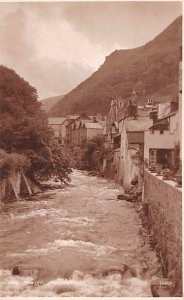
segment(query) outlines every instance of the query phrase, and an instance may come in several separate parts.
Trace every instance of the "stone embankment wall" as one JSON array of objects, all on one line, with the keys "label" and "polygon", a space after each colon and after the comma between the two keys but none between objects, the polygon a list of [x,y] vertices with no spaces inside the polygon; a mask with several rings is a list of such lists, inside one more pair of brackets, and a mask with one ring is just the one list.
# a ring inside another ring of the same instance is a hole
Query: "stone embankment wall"
[{"label": "stone embankment wall", "polygon": [[182,193],[181,188],[177,188],[175,183],[171,181],[163,181],[161,176],[156,176],[155,174],[151,174],[149,171],[145,170],[144,175],[144,196],[143,203],[147,203],[148,209],[147,211],[149,224],[150,224],[157,244],[155,248],[161,260],[164,272],[169,279],[175,284],[177,290],[181,291],[182,287]]},{"label": "stone embankment wall", "polygon": [[40,191],[38,187],[29,180],[25,175],[23,171],[17,171],[13,170],[9,175],[8,177],[0,180],[0,202],[8,202],[12,200],[18,200],[22,197],[28,196],[32,195],[32,194]]}]

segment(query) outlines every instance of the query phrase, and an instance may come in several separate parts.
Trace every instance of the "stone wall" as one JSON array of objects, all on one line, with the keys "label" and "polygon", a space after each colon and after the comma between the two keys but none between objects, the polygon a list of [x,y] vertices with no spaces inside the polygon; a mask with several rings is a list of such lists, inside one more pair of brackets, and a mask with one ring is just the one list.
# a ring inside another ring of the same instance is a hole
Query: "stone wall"
[{"label": "stone wall", "polygon": [[157,244],[156,249],[162,263],[164,272],[169,279],[175,284],[177,291],[179,288],[180,292],[182,288],[182,193],[181,188],[177,188],[175,183],[172,181],[163,181],[161,176],[157,176],[145,170],[144,173],[144,196],[143,203],[147,203],[148,209],[148,219],[150,224]]},{"label": "stone wall", "polygon": [[34,193],[40,192],[40,189],[32,182],[25,175],[23,171],[17,171],[13,170],[9,175],[8,177],[1,180],[0,181],[0,202],[6,203],[7,202],[14,200],[18,200],[22,197],[29,196],[33,194]]}]

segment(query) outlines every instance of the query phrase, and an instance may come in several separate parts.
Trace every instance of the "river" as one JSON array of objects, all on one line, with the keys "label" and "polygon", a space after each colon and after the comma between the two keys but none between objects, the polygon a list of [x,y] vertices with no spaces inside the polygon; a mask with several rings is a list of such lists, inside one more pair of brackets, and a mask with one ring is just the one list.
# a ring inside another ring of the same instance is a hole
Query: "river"
[{"label": "river", "polygon": [[[1,206],[0,235],[0,284],[1,296],[108,296],[151,296],[148,277],[140,276],[132,277],[129,272],[122,277],[118,271],[109,272],[110,269],[123,269],[125,264],[138,270],[145,266],[148,270],[157,267],[157,259],[155,254],[144,240],[142,236],[142,225],[133,203],[117,200],[117,195],[121,192],[121,188],[117,187],[115,183],[106,179],[90,176],[85,172],[74,170],[71,176],[71,183],[67,188],[58,190],[51,190],[33,197],[32,201],[22,200]],[[11,274],[12,268],[17,264],[22,265],[26,264],[32,271],[23,272],[22,276]],[[36,282],[33,278],[36,271],[39,270]]]}]

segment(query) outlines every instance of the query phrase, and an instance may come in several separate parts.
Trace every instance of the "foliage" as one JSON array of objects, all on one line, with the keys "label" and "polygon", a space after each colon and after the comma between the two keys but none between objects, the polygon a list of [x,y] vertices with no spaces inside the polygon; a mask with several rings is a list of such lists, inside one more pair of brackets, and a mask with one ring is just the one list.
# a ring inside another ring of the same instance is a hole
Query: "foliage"
[{"label": "foliage", "polygon": [[[70,179],[68,174],[71,172],[69,157],[68,158],[62,150],[56,145],[53,145],[51,149],[49,147],[45,148],[44,148],[42,152],[38,153],[32,150],[29,150],[26,152],[27,158],[28,156],[31,162],[31,165],[28,171],[29,177],[31,177],[34,181],[34,179],[39,180],[48,179],[53,176],[61,181],[69,181]],[[34,174],[34,178],[32,178],[32,177],[33,172]]]},{"label": "foliage", "polygon": [[153,40],[141,47],[125,50],[117,50],[108,56],[107,57],[103,65],[86,80],[79,85],[68,94],[61,99],[57,104],[52,107],[49,113],[50,116],[58,116],[77,113],[81,112],[85,112],[90,115],[97,114],[95,113],[107,114],[109,110],[111,99],[117,94],[123,98],[128,98],[134,88],[144,90],[146,91],[146,99],[151,96],[172,96],[177,94],[178,78],[179,49],[182,43],[182,19],[180,16],[165,30]]},{"label": "foliage", "polygon": [[96,165],[95,158],[95,153],[99,152],[98,158],[100,159],[102,156],[103,151],[104,153],[103,138],[102,136],[96,136],[94,137],[85,143],[83,149],[82,156],[81,160],[87,162],[88,168],[90,169],[94,169]]},{"label": "foliage", "polygon": [[52,136],[53,136],[52,131],[48,125],[46,114],[41,108],[40,104],[37,100],[37,93],[35,88],[31,87],[28,82],[18,76],[14,71],[3,66],[0,66],[0,148],[9,153],[15,152],[23,154],[29,159],[30,163],[26,171],[27,171],[32,179],[39,179],[55,175],[62,180],[63,178],[67,179],[70,171],[69,166],[69,161],[65,158],[63,154],[54,144]]},{"label": "foliage", "polygon": [[4,150],[0,149],[0,177],[1,179],[5,178],[14,170],[18,171],[19,170],[22,168],[28,168],[30,164],[30,163],[26,156],[22,154],[12,153],[10,154],[5,152]]}]

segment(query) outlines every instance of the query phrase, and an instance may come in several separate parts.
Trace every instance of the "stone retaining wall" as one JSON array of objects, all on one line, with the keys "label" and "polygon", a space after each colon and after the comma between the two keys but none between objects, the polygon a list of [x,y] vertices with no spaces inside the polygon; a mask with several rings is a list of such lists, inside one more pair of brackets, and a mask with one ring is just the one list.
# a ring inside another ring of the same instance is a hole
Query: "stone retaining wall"
[{"label": "stone retaining wall", "polygon": [[8,202],[14,200],[18,200],[22,197],[29,196],[33,193],[39,192],[41,190],[26,177],[23,171],[17,171],[13,170],[9,175],[7,178],[0,180],[0,202]]},{"label": "stone retaining wall", "polygon": [[148,204],[148,219],[152,229],[156,242],[157,242],[156,249],[161,259],[165,274],[173,281],[176,286],[176,289],[181,291],[182,285],[182,195],[181,188],[175,187],[176,183],[169,181],[163,181],[161,176],[158,177],[154,174],[152,174],[145,169],[144,176],[144,197],[143,202]]}]

